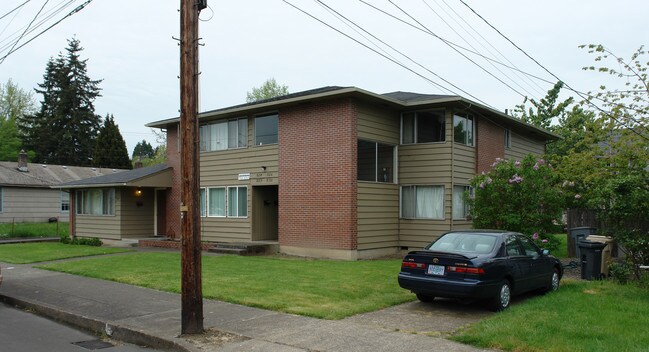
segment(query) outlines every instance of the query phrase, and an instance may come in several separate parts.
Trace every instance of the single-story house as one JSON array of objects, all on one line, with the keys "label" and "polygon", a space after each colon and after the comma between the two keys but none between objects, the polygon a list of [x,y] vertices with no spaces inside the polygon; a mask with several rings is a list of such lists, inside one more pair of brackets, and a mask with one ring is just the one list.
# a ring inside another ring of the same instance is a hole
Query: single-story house
[{"label": "single-story house", "polygon": [[126,239],[166,235],[167,202],[167,191],[172,185],[172,169],[163,164],[111,174],[64,183],[54,186],[69,193],[70,215],[70,232],[71,236],[94,237],[110,240],[122,240]]},{"label": "single-story house", "polygon": [[[228,107],[199,114],[201,226],[202,240],[212,242],[276,242],[283,254],[349,259],[366,258],[397,253],[404,250],[423,247],[445,231],[472,227],[463,195],[470,190],[470,178],[489,168],[496,158],[521,159],[529,153],[539,155],[544,153],[546,143],[558,139],[556,135],[486,106],[459,96],[421,94],[405,92],[377,94],[354,87],[324,87],[252,103]],[[180,235],[180,158],[179,117],[150,123],[146,126],[166,130],[168,164],[171,175],[171,187],[166,193],[166,232]]]},{"label": "single-story house", "polygon": [[52,185],[104,175],[111,175],[124,170],[101,168],[38,164],[27,162],[27,155],[21,151],[18,162],[0,162],[0,222],[46,222],[53,217],[59,221],[67,222],[69,218],[70,201],[68,192],[60,189],[51,189]]}]

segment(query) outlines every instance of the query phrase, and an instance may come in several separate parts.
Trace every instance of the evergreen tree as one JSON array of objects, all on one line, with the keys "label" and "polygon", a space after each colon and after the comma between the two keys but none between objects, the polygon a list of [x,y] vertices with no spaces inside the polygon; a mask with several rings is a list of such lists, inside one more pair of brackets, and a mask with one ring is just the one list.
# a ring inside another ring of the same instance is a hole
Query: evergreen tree
[{"label": "evergreen tree", "polygon": [[99,131],[94,150],[93,165],[100,167],[123,169],[130,169],[132,168],[127,149],[126,144],[120,132],[118,126],[115,124],[113,115],[107,115]]},{"label": "evergreen tree", "polygon": [[155,155],[155,151],[151,144],[149,144],[146,140],[142,140],[142,141],[137,143],[133,150],[132,159],[135,160],[140,157],[143,159],[147,158],[151,158]]},{"label": "evergreen tree", "polygon": [[[24,115],[35,112],[35,103],[30,92],[25,91],[20,88],[9,79],[6,84],[0,84],[0,161],[17,161],[18,154],[21,149],[22,140],[17,127],[17,120]],[[33,155],[33,153],[27,153]]]},{"label": "evergreen tree", "polygon": [[43,81],[35,91],[43,96],[40,110],[32,115],[27,115],[19,120],[19,127],[24,137],[24,143],[26,147],[36,152],[35,161],[45,163],[81,166],[91,165],[95,141],[101,121],[101,117],[94,113],[94,99],[100,96],[99,80],[91,80],[87,74],[87,60],[80,60],[80,53],[83,49],[77,38],[69,40],[65,55],[61,52],[56,59],[52,58],[48,61]]}]

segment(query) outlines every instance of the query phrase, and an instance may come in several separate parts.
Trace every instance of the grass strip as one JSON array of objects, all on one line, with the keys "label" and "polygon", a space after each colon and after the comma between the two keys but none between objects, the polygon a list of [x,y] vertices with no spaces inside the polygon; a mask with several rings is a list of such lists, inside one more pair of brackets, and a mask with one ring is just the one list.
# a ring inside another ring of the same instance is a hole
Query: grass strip
[{"label": "grass strip", "polygon": [[[397,277],[401,264],[399,260],[345,261],[263,257],[203,256],[202,261],[203,296],[207,298],[278,311],[326,319],[338,319],[364,312],[372,311],[413,300],[414,295],[398,286]],[[67,263],[44,264],[41,268],[146,287],[169,292],[180,293],[180,256],[176,253],[136,253],[126,256],[93,258]]]},{"label": "grass strip", "polygon": [[73,245],[58,243],[21,243],[17,244],[6,244],[0,245],[0,261],[3,262],[17,264],[22,264],[40,262],[63,259],[126,252],[128,249],[102,247],[97,247],[82,245]]},{"label": "grass strip", "polygon": [[621,285],[608,281],[585,281],[565,280],[560,290],[554,293],[526,300],[524,304],[513,305],[509,310],[474,324],[452,337],[453,340],[483,348],[492,348],[507,351],[529,352],[544,351],[562,352],[597,351],[646,351],[649,344],[649,335],[646,330],[649,325],[649,292],[632,285]]}]

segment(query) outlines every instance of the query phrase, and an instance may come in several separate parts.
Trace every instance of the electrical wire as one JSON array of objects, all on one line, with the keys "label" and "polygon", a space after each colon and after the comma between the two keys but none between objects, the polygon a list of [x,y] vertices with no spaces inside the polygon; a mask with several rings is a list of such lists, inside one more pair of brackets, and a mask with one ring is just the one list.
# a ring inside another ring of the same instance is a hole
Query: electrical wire
[{"label": "electrical wire", "polygon": [[0,59],[0,63],[2,63],[6,57],[23,47],[49,30],[54,27],[67,18],[79,12],[94,0],[88,0],[80,5],[65,16],[36,35],[29,40],[18,47],[12,50]]},{"label": "electrical wire", "polygon": [[[30,28],[29,27],[26,34],[30,34],[36,30],[40,27],[45,23],[68,7],[78,0],[63,0],[48,10],[43,13],[44,18]],[[0,41],[0,43],[10,41],[0,48],[0,52],[4,51],[16,41],[16,39],[9,41],[11,37],[18,34],[22,30],[28,26],[25,26],[20,28],[6,38]],[[67,1],[64,5],[63,3]]]},{"label": "electrical wire", "polygon": [[[604,110],[587,98],[584,93],[572,88],[571,86],[562,80],[521,48],[478,13],[463,0],[458,0],[495,31],[531,60],[556,79],[564,83],[565,87],[580,96],[586,103],[602,113],[628,129],[635,134],[648,141],[649,141],[649,137],[633,129],[633,127],[626,124],[609,112]],[[619,106],[624,107],[624,104],[616,104]],[[593,96],[588,95],[589,98],[593,98]],[[631,116],[632,121],[634,120]]]},{"label": "electrical wire", "polygon": [[445,91],[455,94],[453,91],[445,87],[429,78],[414,70],[400,63],[372,48],[366,44],[361,42],[327,23],[302,9],[293,4],[286,0],[282,0],[283,2],[299,11],[324,25],[344,36],[352,40],[366,48],[409,71],[414,74]]},{"label": "electrical wire", "polygon": [[417,65],[421,68],[440,79],[451,86],[474,99],[479,102],[487,106],[490,105],[475,96],[456,85],[445,79],[439,75],[428,68],[424,66],[410,57],[374,35],[356,23],[329,6],[325,4],[319,0],[315,0],[319,3],[326,8],[355,26],[372,37],[377,40],[384,45],[408,59],[411,62]]},{"label": "electrical wire", "polygon": [[[15,41],[13,46],[12,47],[9,51],[11,52],[24,36],[28,30],[40,14],[45,7],[49,2],[49,0],[46,0],[44,4],[42,6],[29,24],[19,38]],[[0,60],[0,64],[2,64],[6,58],[6,56],[1,59]]]},{"label": "electrical wire", "polygon": [[0,17],[0,20],[4,19],[6,17],[15,11],[19,9],[23,6],[31,1],[32,0],[26,0],[26,1],[19,5],[15,8],[11,10],[4,15]]}]

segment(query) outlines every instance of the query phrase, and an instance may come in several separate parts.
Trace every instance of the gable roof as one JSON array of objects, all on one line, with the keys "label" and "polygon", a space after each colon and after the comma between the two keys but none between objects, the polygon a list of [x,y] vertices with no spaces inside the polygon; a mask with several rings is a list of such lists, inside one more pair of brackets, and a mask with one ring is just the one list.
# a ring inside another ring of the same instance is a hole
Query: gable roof
[{"label": "gable roof", "polygon": [[117,169],[52,165],[27,163],[26,171],[22,171],[18,170],[18,162],[0,162],[0,186],[31,187],[39,187],[48,188],[52,185],[84,179],[97,176],[120,173],[125,170]]},{"label": "gable roof", "polygon": [[[446,95],[424,94],[400,91],[383,94],[378,94],[355,87],[328,86],[320,88],[299,92],[255,102],[237,105],[199,113],[198,117],[202,120],[207,120],[268,111],[276,110],[283,107],[335,98],[350,97],[391,107],[395,109],[405,110],[441,108],[447,106],[455,106],[459,109],[472,111],[483,116],[489,116],[489,119],[498,124],[510,125],[527,132],[543,140],[559,140],[559,136],[551,132],[524,122],[521,120],[484,105],[456,95]],[[166,128],[168,124],[174,124],[180,122],[180,117],[157,121],[146,124],[147,127],[160,128]]]},{"label": "gable roof", "polygon": [[53,186],[53,188],[60,188],[64,189],[75,188],[88,188],[111,187],[132,186],[155,187],[171,187],[171,168],[164,164],[159,164],[148,167],[139,168],[122,172],[89,178],[63,183]]}]

